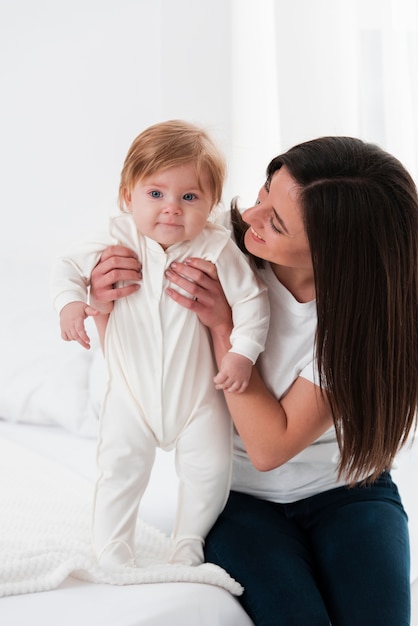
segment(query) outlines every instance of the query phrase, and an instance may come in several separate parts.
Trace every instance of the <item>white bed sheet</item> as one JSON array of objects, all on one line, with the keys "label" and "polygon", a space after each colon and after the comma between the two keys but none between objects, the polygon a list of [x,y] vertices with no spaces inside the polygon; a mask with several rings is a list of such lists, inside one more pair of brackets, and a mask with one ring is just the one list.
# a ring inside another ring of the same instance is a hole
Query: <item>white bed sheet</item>
[{"label": "white bed sheet", "polygon": [[[251,626],[252,622],[244,612],[236,598],[223,588],[210,584],[187,582],[170,582],[120,586],[91,583],[69,577],[54,590],[20,595],[7,596],[0,599],[0,623],[4,625],[35,626],[75,626],[169,626]],[[79,476],[92,480],[95,475],[95,440],[77,437],[57,428],[10,424],[6,422],[0,422],[0,436],[19,445],[20,449],[28,447],[28,455],[35,451],[50,461],[65,467]],[[176,483],[172,467],[172,455],[162,453],[157,456],[157,460],[147,495],[141,508],[141,517],[168,534],[174,516]]]},{"label": "white bed sheet", "polygon": [[58,589],[33,594],[5,597],[0,600],[0,621],[5,626],[251,626],[252,622],[244,612],[237,600],[225,590],[211,585],[202,585],[195,583],[163,583],[117,587],[109,585],[87,583],[69,578]]}]

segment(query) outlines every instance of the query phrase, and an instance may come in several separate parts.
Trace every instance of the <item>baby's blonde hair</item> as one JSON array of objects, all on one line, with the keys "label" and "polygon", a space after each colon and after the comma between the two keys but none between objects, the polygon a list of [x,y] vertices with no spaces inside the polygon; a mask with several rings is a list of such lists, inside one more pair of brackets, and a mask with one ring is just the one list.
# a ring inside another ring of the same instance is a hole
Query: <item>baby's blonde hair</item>
[{"label": "baby's blonde hair", "polygon": [[195,164],[198,178],[200,184],[202,172],[208,176],[212,198],[213,206],[217,205],[221,200],[224,181],[226,173],[226,164],[223,156],[206,131],[191,123],[180,120],[171,120],[150,126],[135,138],[129,149],[122,169],[119,190],[119,205],[122,211],[127,211],[124,198],[125,191],[131,191],[137,182],[146,178],[158,171],[192,162]]}]

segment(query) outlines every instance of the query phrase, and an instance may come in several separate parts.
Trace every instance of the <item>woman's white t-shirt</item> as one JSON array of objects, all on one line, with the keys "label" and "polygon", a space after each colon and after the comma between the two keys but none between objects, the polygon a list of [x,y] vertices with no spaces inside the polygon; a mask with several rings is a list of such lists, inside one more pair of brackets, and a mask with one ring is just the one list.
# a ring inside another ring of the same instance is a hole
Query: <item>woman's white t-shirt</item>
[{"label": "woman's white t-shirt", "polygon": [[[319,381],[315,364],[314,345],[317,318],[315,301],[300,303],[279,281],[267,261],[264,269],[259,270],[260,277],[267,284],[270,301],[271,319],[265,350],[260,356],[257,363],[261,376],[270,391],[279,399],[285,395],[295,380],[300,376],[314,383]],[[302,499],[343,484],[337,477],[338,448],[334,426],[303,451],[281,467],[267,472],[261,472],[255,469],[245,451],[242,440],[236,433],[234,439],[234,457],[232,481],[232,489],[275,502],[287,503]],[[252,418],[257,421],[257,414]]]}]

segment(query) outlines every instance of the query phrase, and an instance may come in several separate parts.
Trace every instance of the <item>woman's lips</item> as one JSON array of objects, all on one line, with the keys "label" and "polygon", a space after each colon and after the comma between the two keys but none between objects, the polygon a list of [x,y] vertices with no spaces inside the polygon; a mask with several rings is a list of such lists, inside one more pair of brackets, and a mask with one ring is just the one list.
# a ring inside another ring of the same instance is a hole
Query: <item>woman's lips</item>
[{"label": "woman's lips", "polygon": [[255,241],[262,242],[264,242],[264,239],[255,231],[253,227],[250,226],[250,232]]}]

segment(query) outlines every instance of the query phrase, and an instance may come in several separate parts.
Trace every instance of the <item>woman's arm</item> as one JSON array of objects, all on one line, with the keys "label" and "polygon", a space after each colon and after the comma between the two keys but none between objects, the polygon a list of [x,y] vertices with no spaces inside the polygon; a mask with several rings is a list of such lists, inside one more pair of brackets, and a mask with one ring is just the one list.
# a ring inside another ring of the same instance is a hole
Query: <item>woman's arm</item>
[{"label": "woman's arm", "polygon": [[[255,368],[253,368],[251,379],[246,391],[239,393],[225,393],[226,402],[238,432],[242,439],[252,463],[259,471],[267,471],[283,464],[300,452],[327,430],[333,423],[329,406],[326,397],[317,386],[302,377],[296,380],[286,395],[279,401],[267,389]],[[178,303],[196,312],[201,322],[210,328],[215,354],[218,365],[231,346],[232,316],[216,274],[216,267],[211,263],[197,259],[191,259],[184,263],[177,263],[166,273],[171,282],[190,293],[195,299],[190,299],[171,288],[166,291]]]}]

